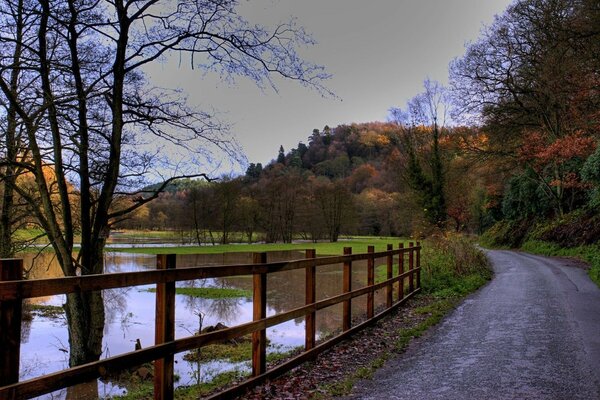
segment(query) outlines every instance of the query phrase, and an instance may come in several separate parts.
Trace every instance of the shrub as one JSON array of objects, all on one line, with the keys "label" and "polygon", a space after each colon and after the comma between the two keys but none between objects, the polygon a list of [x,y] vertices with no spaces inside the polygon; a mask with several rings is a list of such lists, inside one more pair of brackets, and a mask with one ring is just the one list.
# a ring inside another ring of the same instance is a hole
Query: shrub
[{"label": "shrub", "polygon": [[460,296],[470,293],[490,279],[492,274],[485,256],[468,238],[458,235],[439,235],[429,240],[423,250],[423,262],[422,287],[424,292],[430,294],[441,297]]}]

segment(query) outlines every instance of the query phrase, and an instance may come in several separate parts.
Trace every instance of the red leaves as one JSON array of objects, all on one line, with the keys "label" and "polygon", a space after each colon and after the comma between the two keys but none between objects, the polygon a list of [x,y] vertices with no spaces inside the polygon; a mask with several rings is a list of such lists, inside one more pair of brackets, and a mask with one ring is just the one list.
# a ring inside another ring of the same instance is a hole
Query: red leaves
[{"label": "red leaves", "polygon": [[519,154],[520,158],[524,161],[533,163],[535,167],[542,168],[549,164],[560,165],[576,157],[585,159],[595,151],[596,145],[596,140],[592,137],[586,136],[580,131],[556,140],[549,144],[539,132],[534,131],[526,135],[524,143],[521,147]]}]

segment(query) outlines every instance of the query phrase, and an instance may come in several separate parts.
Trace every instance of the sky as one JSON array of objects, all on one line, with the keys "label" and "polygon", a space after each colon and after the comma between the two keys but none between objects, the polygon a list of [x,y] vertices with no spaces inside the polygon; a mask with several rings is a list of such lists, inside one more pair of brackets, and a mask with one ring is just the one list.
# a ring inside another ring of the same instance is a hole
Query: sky
[{"label": "sky", "polygon": [[[323,83],[336,95],[326,97],[295,82],[277,80],[277,92],[270,89],[262,90],[249,80],[238,80],[234,85],[219,81],[219,77],[176,65],[163,65],[154,78],[161,86],[183,89],[187,94],[189,102],[200,107],[218,110],[220,118],[231,124],[232,133],[240,144],[248,162],[265,164],[277,157],[280,144],[288,151],[301,141],[305,143],[314,128],[321,129],[326,125],[333,127],[343,124],[377,121],[386,121],[390,107],[402,107],[406,101],[423,90],[423,81],[428,78],[446,84],[448,79],[448,63],[464,53],[466,43],[476,40],[483,26],[491,24],[495,15],[503,13],[511,0],[241,0],[240,12],[247,20],[272,25],[288,20],[292,15],[312,36],[318,44],[299,51],[307,60],[324,66],[333,77]],[[242,164],[237,172],[246,170]]]}]

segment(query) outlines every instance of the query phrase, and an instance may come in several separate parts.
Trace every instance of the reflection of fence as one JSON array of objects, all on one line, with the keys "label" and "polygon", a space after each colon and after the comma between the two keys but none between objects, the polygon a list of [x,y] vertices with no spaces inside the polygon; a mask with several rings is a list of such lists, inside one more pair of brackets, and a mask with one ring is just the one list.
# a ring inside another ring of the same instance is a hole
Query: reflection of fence
[{"label": "reflection of fence", "polygon": [[[231,397],[268,378],[272,378],[306,361],[383,316],[404,302],[420,290],[420,244],[394,249],[389,244],[386,251],[374,252],[374,246],[369,246],[367,254],[352,254],[352,248],[346,247],[342,256],[316,258],[315,250],[306,250],[306,259],[266,263],[266,253],[254,253],[254,264],[176,268],[176,255],[157,255],[157,270],[35,280],[21,280],[22,260],[0,260],[0,365],[0,399],[17,399],[37,396],[94,379],[110,376],[120,371],[154,360],[154,399],[173,398],[173,370],[174,354],[252,333],[252,378],[212,397]],[[22,299],[61,294],[126,287],[156,283],[155,345],[145,348],[18,383],[21,313]],[[253,321],[226,329],[175,340],[175,281],[235,276],[253,274]],[[267,274],[286,270],[305,269],[306,305],[266,318],[267,292]],[[266,328],[303,316],[305,317],[305,349],[302,353],[270,370],[266,370]],[[343,316],[342,333],[321,343],[316,343],[316,311],[343,302]],[[342,294],[316,301],[316,270],[319,266],[343,263]],[[363,295],[367,296],[367,320],[352,327],[351,299]],[[367,260],[367,286],[352,290],[352,261]],[[386,257],[386,280],[375,284],[375,258]],[[374,298],[375,291],[386,288],[386,308],[375,315]],[[398,255],[398,273],[393,277],[394,255]],[[398,297],[394,299],[394,286],[397,286]],[[404,271],[406,254],[409,263]]]}]

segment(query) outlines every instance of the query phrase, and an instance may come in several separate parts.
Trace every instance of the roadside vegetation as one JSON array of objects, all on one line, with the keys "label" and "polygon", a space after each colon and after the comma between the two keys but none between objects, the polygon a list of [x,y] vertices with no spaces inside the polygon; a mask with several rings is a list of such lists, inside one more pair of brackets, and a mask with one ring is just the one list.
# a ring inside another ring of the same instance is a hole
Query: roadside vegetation
[{"label": "roadside vegetation", "polygon": [[600,287],[600,215],[589,210],[577,210],[566,215],[561,218],[546,219],[526,218],[515,220],[505,220],[496,224],[481,237],[480,243],[484,246],[495,248],[516,248],[529,252],[542,255],[568,257],[574,258],[582,261],[589,265],[588,275]]}]

